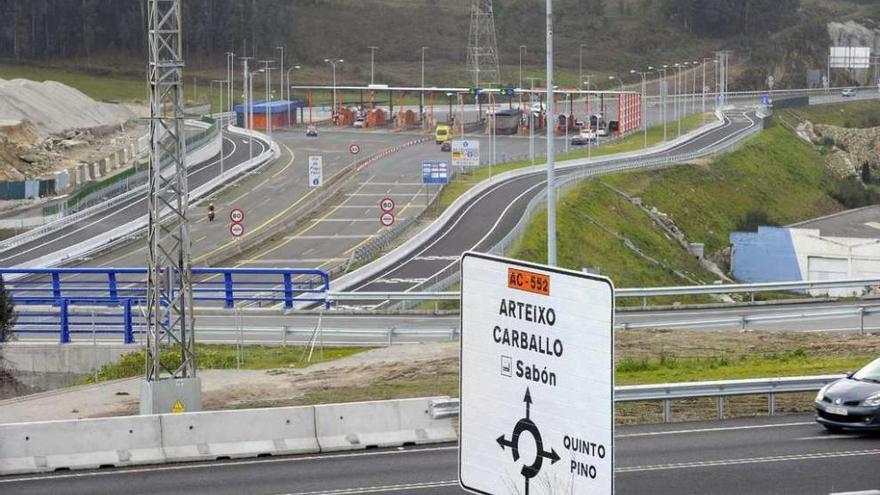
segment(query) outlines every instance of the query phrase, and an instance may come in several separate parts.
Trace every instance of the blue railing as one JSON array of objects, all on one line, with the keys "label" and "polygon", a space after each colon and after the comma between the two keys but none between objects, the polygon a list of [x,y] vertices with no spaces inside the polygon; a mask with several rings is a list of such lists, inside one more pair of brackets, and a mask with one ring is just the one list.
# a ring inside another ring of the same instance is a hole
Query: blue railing
[{"label": "blue railing", "polygon": [[[142,313],[146,300],[148,271],[143,268],[68,268],[46,269],[0,269],[7,289],[18,309],[15,333],[28,334],[58,334],[61,343],[69,343],[73,334],[122,334],[125,343],[134,343],[134,335],[145,331],[146,321]],[[330,307],[325,294],[329,291],[329,273],[313,269],[226,268],[193,268],[193,299],[197,304],[230,308],[247,303],[256,305],[279,304],[292,310],[297,303],[308,307],[317,303]],[[76,309],[85,306],[106,308],[99,312]],[[173,295],[173,289],[166,288],[163,298],[167,302]],[[23,307],[33,307],[33,311],[22,311]],[[161,278],[165,284],[167,279],[164,273]]]}]

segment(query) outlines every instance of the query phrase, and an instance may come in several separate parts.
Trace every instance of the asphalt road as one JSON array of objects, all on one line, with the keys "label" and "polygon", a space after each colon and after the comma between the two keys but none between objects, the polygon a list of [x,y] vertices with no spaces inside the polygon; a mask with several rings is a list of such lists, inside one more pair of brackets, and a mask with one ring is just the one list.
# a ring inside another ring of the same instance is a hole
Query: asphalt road
[{"label": "asphalt road", "polygon": [[[520,177],[499,183],[471,201],[449,219],[448,226],[416,248],[402,261],[387,271],[360,281],[344,289],[360,291],[409,291],[423,289],[438,277],[451,272],[462,252],[469,250],[488,250],[513,228],[523,215],[530,200],[544,188],[545,174],[541,172]],[[661,154],[695,152],[712,146],[754,125],[752,120],[743,115],[733,114],[726,124]],[[599,172],[612,166],[608,163],[589,166]],[[558,171],[560,177],[575,170]]]},{"label": "asphalt road", "polygon": [[[720,495],[778,494],[824,494],[880,489],[880,436],[832,435],[814,423],[811,416],[788,416],[772,418],[754,418],[714,422],[618,427],[616,433],[616,494],[669,494],[700,493]],[[457,448],[455,444],[335,454],[281,457],[161,466],[7,477],[0,478],[0,492],[11,495],[51,493],[55,495],[136,493],[146,495],[236,495],[244,493],[256,495],[329,495],[391,493],[415,493],[429,495],[448,495],[465,493],[457,486]],[[500,449],[498,463],[512,462]]]},{"label": "asphalt road", "polygon": [[[51,234],[13,248],[0,254],[0,266],[7,267],[24,265],[30,261],[89,240],[112,229],[133,221],[145,215],[147,211],[146,192],[121,203],[115,207],[75,222]],[[219,174],[220,166],[220,154],[204,162],[189,167],[189,184],[191,188],[197,187]],[[224,139],[223,151],[225,164],[241,163],[248,159],[249,151],[246,140],[236,136]],[[261,153],[264,145],[258,141],[254,141],[254,155]]]}]

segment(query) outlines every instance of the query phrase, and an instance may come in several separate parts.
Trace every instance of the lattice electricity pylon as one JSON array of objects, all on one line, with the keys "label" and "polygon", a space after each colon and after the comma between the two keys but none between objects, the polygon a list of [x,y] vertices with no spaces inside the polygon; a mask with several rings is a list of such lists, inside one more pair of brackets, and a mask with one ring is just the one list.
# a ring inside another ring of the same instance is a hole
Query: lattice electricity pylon
[{"label": "lattice electricity pylon", "polygon": [[[147,315],[148,323],[147,344],[146,381],[154,382],[164,378],[187,378],[196,376],[196,366],[193,307],[191,279],[191,239],[187,213],[189,205],[185,155],[183,76],[181,0],[147,0],[149,7],[148,33],[150,98],[151,114],[150,125],[151,143],[148,190],[149,225],[148,230],[148,280]],[[180,365],[175,367],[164,367],[160,361],[160,342],[164,337],[180,348]],[[161,166],[163,161],[170,163],[162,173]]]},{"label": "lattice electricity pylon", "polygon": [[500,72],[494,21],[493,0],[473,0],[472,4],[467,59],[467,70],[472,73],[476,87],[491,84],[498,85],[500,80]]}]

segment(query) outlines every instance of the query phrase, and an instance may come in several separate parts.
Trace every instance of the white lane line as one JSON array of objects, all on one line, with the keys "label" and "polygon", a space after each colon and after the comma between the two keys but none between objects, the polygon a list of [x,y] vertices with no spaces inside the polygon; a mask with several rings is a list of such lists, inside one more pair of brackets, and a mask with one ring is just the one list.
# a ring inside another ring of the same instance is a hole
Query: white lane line
[{"label": "white lane line", "polygon": [[795,422],[793,423],[785,423],[727,427],[705,428],[697,429],[677,430],[621,434],[615,435],[615,438],[632,438],[658,436],[684,434],[705,433],[729,431],[735,431],[755,429],[770,429],[774,428],[799,426],[816,425],[816,422]]},{"label": "white lane line", "polygon": [[285,236],[284,240],[317,240],[340,239],[364,239],[374,237],[376,234],[341,234],[337,235],[312,235],[290,236]]},{"label": "white lane line", "polygon": [[857,435],[819,435],[815,436],[799,437],[793,440],[800,441],[805,441],[828,440],[861,440],[861,437]]},{"label": "white lane line", "polygon": [[38,482],[50,480],[114,476],[126,474],[137,474],[157,472],[180,471],[199,469],[226,469],[230,466],[287,463],[296,463],[306,461],[327,461],[334,462],[341,459],[380,456],[405,455],[429,452],[439,452],[453,450],[458,450],[458,445],[444,447],[413,449],[402,449],[378,452],[363,452],[344,454],[318,455],[284,458],[263,458],[247,460],[198,463],[183,465],[163,465],[140,468],[124,468],[63,474],[33,475],[18,478],[10,477],[0,477],[0,484],[30,482]]},{"label": "white lane line", "polygon": [[290,492],[282,495],[348,495],[393,492],[418,490],[459,485],[457,480],[443,481],[406,484],[378,486],[340,489],[320,491],[300,492]]},{"label": "white lane line", "polygon": [[880,495],[880,490],[866,490],[862,491],[840,492],[834,492],[828,495]]},{"label": "white lane line", "polygon": [[729,459],[710,461],[701,461],[656,465],[625,467],[620,467],[614,470],[618,473],[643,472],[712,467],[719,467],[741,465],[808,460],[864,456],[880,455],[880,449],[869,449],[871,450],[848,451],[834,452],[836,451],[803,454],[799,454],[753,458]]},{"label": "white lane line", "polygon": [[[313,219],[310,221],[314,223],[333,222],[371,222],[378,223],[378,219],[380,214],[377,210],[376,218],[333,218],[317,219]],[[402,217],[397,217],[397,222],[402,221],[407,219]]]}]

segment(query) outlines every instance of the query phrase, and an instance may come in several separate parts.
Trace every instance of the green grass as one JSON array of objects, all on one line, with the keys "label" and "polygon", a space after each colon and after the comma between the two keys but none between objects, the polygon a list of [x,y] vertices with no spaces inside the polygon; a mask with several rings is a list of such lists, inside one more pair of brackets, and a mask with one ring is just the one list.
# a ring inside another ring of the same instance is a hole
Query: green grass
[{"label": "green grass", "polygon": [[677,357],[670,355],[662,356],[658,359],[629,359],[616,363],[616,383],[621,385],[741,379],[774,376],[802,376],[841,373],[859,368],[877,356],[865,355],[840,357],[819,355],[805,352],[800,350],[774,352],[767,354],[748,354],[708,357]]},{"label": "green grass", "polygon": [[[322,351],[315,349],[311,362],[307,362],[308,350],[302,347],[254,346],[243,346],[242,351],[242,369],[257,370],[280,368],[301,368],[321,362],[334,360],[350,356],[367,350],[363,348],[327,348]],[[235,345],[213,345],[199,344],[196,348],[199,369],[236,369],[238,352]],[[144,373],[145,354],[143,350],[122,356],[117,362],[103,366],[98,373],[98,381],[111,380],[139,376]],[[179,353],[164,348],[160,359],[166,366],[175,367],[179,364]],[[84,379],[85,383],[94,383],[94,375]]]},{"label": "green grass", "polygon": [[[469,189],[492,176],[533,165],[530,160],[520,160],[503,163],[492,167],[482,166],[466,174],[459,175],[444,187],[438,200],[438,215]],[[589,150],[583,147],[577,150],[562,154],[557,156],[557,161],[585,158],[589,155],[596,157],[639,150],[644,147],[645,138],[643,133],[637,132],[617,141]],[[703,126],[704,121],[709,124],[714,117],[698,114],[682,118],[682,135]],[[663,125],[649,127],[647,143],[649,147],[659,144],[663,141]],[[677,122],[667,124],[667,137],[670,141],[675,138],[678,130]],[[536,158],[535,165],[546,164],[546,157]]]},{"label": "green grass", "polygon": [[783,225],[839,211],[844,208],[828,194],[835,184],[820,153],[781,127],[772,127],[747,142],[738,150],[720,157],[707,166],[700,165],[680,166],[652,171],[617,174],[602,177],[608,183],[632,196],[640,196],[644,204],[655,207],[668,215],[692,242],[704,242],[708,253],[727,247],[729,243],[729,233],[743,224],[749,212],[763,212],[772,223]]},{"label": "green grass", "polygon": [[850,128],[864,128],[880,126],[880,100],[864,100],[844,103],[811,106],[792,110],[799,116],[816,124],[831,125]]},{"label": "green grass", "polygon": [[[601,273],[612,278],[618,287],[633,287],[702,284],[711,283],[716,277],[701,267],[694,257],[657,227],[646,214],[628,200],[608,188],[599,180],[589,180],[578,185],[561,196],[558,205],[558,259],[560,266],[578,270],[585,267],[598,267]],[[511,254],[514,258],[538,262],[546,260],[546,210],[542,210],[531,219],[525,235],[514,247]],[[630,249],[624,239],[628,239],[633,246],[658,263],[651,262]],[[675,274],[676,270],[685,276]]]}]

